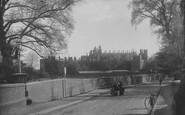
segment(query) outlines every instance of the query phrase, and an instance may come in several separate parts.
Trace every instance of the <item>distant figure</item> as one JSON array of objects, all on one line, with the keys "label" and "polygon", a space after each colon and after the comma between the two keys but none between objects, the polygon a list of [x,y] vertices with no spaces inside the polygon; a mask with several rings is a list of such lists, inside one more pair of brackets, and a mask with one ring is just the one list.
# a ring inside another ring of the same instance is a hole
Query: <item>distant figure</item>
[{"label": "distant figure", "polygon": [[117,96],[118,94],[118,87],[116,82],[115,81],[111,89],[111,92],[110,92],[112,96]]},{"label": "distant figure", "polygon": [[159,81],[160,86],[162,83],[162,78],[160,76]]},{"label": "distant figure", "polygon": [[118,91],[118,87],[116,82],[114,82],[113,87],[114,90],[117,91]]},{"label": "distant figure", "polygon": [[124,91],[123,85],[122,81],[119,81],[118,88],[119,91],[119,95],[123,95]]}]

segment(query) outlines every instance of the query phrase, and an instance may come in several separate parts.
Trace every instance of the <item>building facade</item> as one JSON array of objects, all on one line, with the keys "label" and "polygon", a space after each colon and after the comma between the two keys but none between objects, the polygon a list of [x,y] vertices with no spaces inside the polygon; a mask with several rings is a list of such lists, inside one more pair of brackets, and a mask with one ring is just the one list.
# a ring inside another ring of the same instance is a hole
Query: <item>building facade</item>
[{"label": "building facade", "polygon": [[107,57],[111,62],[112,58],[113,58],[119,61],[120,60],[130,61],[131,63],[131,71],[138,71],[142,69],[143,69],[144,64],[147,63],[148,58],[148,54],[146,49],[140,49],[140,51],[138,55],[137,52],[133,50],[131,51],[111,51],[107,52],[107,51],[102,52],[101,46],[97,47],[99,48],[95,47],[92,51],[91,49],[88,55],[81,56],[81,61],[88,62],[97,61],[101,61],[102,57]]},{"label": "building facade", "polygon": [[[90,70],[88,71],[95,70],[109,70],[113,69],[124,70],[138,71],[142,69],[143,69],[144,64],[147,63],[148,57],[147,50],[145,49],[146,50],[141,49],[138,55],[137,52],[133,50],[131,51],[104,51],[103,53],[101,46],[97,47],[94,47],[94,49],[90,50],[88,54],[81,56],[79,60],[75,57],[68,57],[60,58],[60,57],[57,59],[54,57],[58,64],[59,64],[58,66],[62,68],[63,67],[68,65],[69,63],[73,65],[78,66],[78,69],[75,70]],[[40,63],[40,69],[42,73],[47,71],[45,68],[46,64],[45,64],[47,60],[41,60]]]}]

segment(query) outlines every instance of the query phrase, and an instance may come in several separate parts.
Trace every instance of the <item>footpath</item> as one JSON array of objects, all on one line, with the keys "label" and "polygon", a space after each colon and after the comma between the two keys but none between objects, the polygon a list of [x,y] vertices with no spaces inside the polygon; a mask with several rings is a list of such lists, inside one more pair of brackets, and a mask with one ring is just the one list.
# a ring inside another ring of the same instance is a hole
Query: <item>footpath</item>
[{"label": "footpath", "polygon": [[103,93],[105,93],[109,91],[110,90],[104,89],[106,90],[102,89],[99,89],[95,90],[82,94],[71,97],[69,97],[58,100],[48,102],[34,103],[30,105],[26,106],[24,110],[19,112],[17,115],[41,115],[60,109],[76,104],[90,99]]},{"label": "footpath", "polygon": [[[86,93],[77,95],[72,97],[63,98],[58,100],[48,102],[32,103],[32,104],[25,107],[24,110],[18,111],[20,112],[16,115],[43,115],[51,112],[54,111],[68,107],[72,105],[77,104],[81,102],[86,101],[94,97],[102,94],[107,93],[111,90],[109,89],[95,89],[97,90],[90,91]],[[137,85],[130,85],[125,87],[126,89],[129,88],[136,86]],[[138,85],[140,85],[139,83]]]},{"label": "footpath", "polygon": [[173,97],[178,88],[178,85],[180,81],[172,81],[168,80],[170,81],[165,81],[162,86],[163,86],[163,87],[159,96],[157,100],[154,108],[151,113],[151,115],[175,115],[173,110],[172,107]]}]

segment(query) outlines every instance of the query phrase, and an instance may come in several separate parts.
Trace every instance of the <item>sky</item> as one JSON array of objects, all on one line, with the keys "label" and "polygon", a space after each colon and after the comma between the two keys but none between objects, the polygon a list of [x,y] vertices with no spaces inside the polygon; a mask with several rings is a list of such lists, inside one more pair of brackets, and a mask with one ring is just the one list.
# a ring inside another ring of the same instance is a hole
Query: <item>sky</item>
[{"label": "sky", "polygon": [[126,51],[136,50],[138,54],[140,49],[148,49],[148,55],[150,56],[154,54],[159,51],[159,41],[157,40],[157,36],[152,33],[150,26],[148,21],[145,21],[141,24],[136,27],[136,26],[131,25],[131,9],[128,8],[128,5],[131,0],[83,0],[82,2],[73,8],[73,12],[72,13],[75,23],[75,28],[72,34],[68,40],[68,49],[67,56],[77,57],[78,58],[83,55],[87,55],[85,54],[90,52],[89,51],[95,47],[101,46],[103,51],[121,51],[125,50]]}]

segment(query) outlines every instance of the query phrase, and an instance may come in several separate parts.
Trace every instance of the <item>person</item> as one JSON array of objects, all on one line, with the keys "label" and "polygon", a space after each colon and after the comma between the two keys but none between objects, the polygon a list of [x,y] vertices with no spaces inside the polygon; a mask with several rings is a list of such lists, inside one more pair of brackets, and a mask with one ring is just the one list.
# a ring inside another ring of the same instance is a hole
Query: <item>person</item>
[{"label": "person", "polygon": [[114,82],[113,87],[114,90],[117,91],[118,91],[118,87],[116,82]]},{"label": "person", "polygon": [[116,82],[114,82],[112,87],[111,90],[111,95],[113,96],[117,96],[118,94],[118,87]]},{"label": "person", "polygon": [[162,78],[160,76],[159,81],[160,86],[162,83]]},{"label": "person", "polygon": [[123,95],[124,90],[123,89],[123,85],[122,81],[119,81],[118,87],[119,93],[119,95]]}]

